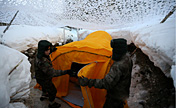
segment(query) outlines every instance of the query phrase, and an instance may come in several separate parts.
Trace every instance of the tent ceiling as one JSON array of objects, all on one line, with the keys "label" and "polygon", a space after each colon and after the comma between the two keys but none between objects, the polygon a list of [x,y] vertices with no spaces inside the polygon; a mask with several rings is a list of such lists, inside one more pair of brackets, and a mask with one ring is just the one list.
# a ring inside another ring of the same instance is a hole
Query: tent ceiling
[{"label": "tent ceiling", "polygon": [[43,26],[51,26],[55,25],[66,26],[71,26],[81,28],[90,28],[90,26],[93,28],[101,28],[99,29],[108,28],[115,28],[128,27],[133,25],[140,24],[150,21],[156,21],[160,22],[173,8],[176,3],[175,0],[0,0],[0,22],[9,23],[16,11],[19,10],[19,12],[16,18],[13,23],[14,24],[38,25]]}]

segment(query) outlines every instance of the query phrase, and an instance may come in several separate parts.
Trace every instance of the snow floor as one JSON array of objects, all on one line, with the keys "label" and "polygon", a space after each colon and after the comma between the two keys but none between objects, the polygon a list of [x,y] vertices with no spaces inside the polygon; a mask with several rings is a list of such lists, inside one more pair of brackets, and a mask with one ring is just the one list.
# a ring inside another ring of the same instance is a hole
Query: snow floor
[{"label": "snow floor", "polygon": [[[29,108],[48,108],[49,100],[40,101],[40,98],[42,91],[38,89],[35,89],[34,86],[36,85],[36,81],[37,80],[33,79],[31,81],[30,87],[31,86],[29,98],[25,100],[24,104],[25,102],[25,105]],[[55,99],[56,102],[61,104],[61,107],[59,108],[71,108],[68,104],[58,98]]]}]

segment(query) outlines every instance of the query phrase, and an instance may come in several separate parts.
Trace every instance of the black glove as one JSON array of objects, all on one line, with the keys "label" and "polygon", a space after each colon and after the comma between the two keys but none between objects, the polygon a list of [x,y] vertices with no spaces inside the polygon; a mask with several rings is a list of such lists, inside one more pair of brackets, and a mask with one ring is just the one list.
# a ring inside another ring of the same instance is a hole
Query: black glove
[{"label": "black glove", "polygon": [[72,71],[72,74],[69,76],[73,77],[77,77],[77,73],[79,72]]},{"label": "black glove", "polygon": [[87,86],[89,82],[89,79],[85,77],[80,78],[82,77],[78,77],[78,80],[81,86]]},{"label": "black glove", "polygon": [[65,74],[69,74],[69,76],[72,71],[70,70],[69,70],[65,70]]},{"label": "black glove", "polygon": [[91,88],[93,86],[94,86],[96,79],[89,79],[88,87]]},{"label": "black glove", "polygon": [[73,70],[67,70],[67,75],[68,73],[70,77],[77,77],[77,72],[71,71]]}]

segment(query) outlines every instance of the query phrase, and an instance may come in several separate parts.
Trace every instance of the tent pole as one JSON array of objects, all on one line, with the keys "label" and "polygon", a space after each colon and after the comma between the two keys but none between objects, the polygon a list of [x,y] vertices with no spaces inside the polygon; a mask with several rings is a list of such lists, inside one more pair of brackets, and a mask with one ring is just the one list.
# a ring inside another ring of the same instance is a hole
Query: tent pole
[{"label": "tent pole", "polygon": [[78,28],[76,28],[77,34],[77,41],[79,41],[79,35]]},{"label": "tent pole", "polygon": [[176,10],[176,6],[173,7],[173,8],[165,17],[160,23],[164,23],[174,12]]},{"label": "tent pole", "polygon": [[65,26],[63,30],[64,34],[64,45],[66,43],[65,38]]},{"label": "tent pole", "polygon": [[85,89],[88,100],[90,107],[91,108],[92,108],[91,105],[89,98],[86,87],[84,87]]},{"label": "tent pole", "polygon": [[14,16],[6,28],[3,32],[4,34],[6,32],[12,23],[19,11],[19,9],[15,14]]},{"label": "tent pole", "polygon": [[12,19],[3,32],[3,34],[1,34],[0,39],[0,44],[3,44],[9,47],[9,46],[4,43],[3,40],[4,42],[3,37],[5,33],[8,29],[12,23],[19,11],[19,9],[15,14],[13,18]]}]

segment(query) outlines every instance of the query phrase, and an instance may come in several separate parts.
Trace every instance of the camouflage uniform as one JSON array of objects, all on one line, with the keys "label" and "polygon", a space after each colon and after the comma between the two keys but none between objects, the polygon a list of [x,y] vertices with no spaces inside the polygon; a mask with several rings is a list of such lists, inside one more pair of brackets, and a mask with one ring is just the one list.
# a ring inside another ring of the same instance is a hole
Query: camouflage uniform
[{"label": "camouflage uniform", "polygon": [[114,61],[114,62],[109,72],[105,77],[104,79],[94,79],[90,79],[89,83],[92,84],[90,83],[94,80],[94,84],[93,84],[95,88],[106,89],[107,91],[106,101],[104,105],[104,108],[123,108],[123,104],[125,100],[129,97],[129,90],[131,82],[131,78],[132,66],[132,61],[129,55],[130,54],[126,54],[126,55],[122,57],[120,61]]},{"label": "camouflage uniform", "polygon": [[68,73],[67,72],[67,71],[58,70],[54,70],[52,67],[52,64],[49,58],[50,57],[43,57],[40,59],[36,57],[35,64],[35,75],[38,85],[39,83],[42,87],[42,91],[45,93],[48,93],[49,97],[50,102],[51,101],[54,101],[57,91],[53,83],[52,82],[52,77],[55,77],[60,76]]},{"label": "camouflage uniform", "polygon": [[129,96],[129,90],[131,82],[131,78],[132,66],[133,66],[132,61],[129,54],[128,53],[123,56],[122,57],[119,61],[114,61],[113,65],[112,65],[108,74],[106,75],[104,79],[89,79],[85,78],[85,77],[80,79],[80,83],[82,86],[86,86],[88,85],[90,87],[94,86],[96,88],[102,89],[106,89],[107,91],[106,101],[104,105],[104,108],[123,108],[124,104],[124,102]]}]

